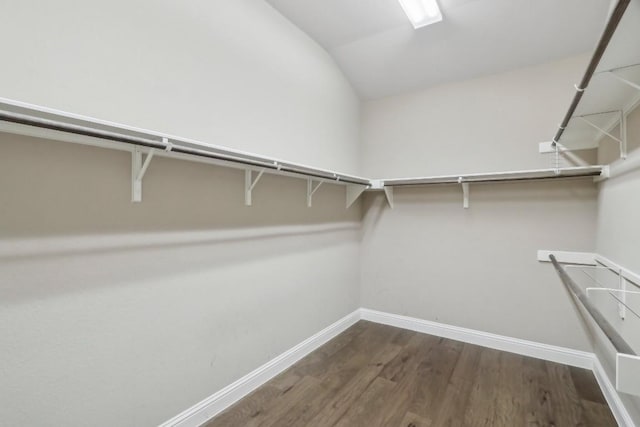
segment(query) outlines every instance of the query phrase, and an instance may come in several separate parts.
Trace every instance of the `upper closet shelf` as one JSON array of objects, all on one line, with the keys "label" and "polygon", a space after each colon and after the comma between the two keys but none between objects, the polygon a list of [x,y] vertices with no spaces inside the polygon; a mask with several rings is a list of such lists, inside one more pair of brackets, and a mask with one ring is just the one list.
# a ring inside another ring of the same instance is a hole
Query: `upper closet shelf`
[{"label": "upper closet shelf", "polygon": [[465,198],[464,206],[468,207],[469,184],[477,182],[516,181],[561,178],[606,176],[601,166],[594,166],[548,169],[507,171],[503,172],[379,180],[374,180],[271,158],[183,138],[46,108],[7,99],[0,98],[0,132],[24,135],[128,151],[132,156],[131,182],[132,202],[142,201],[142,180],[154,156],[164,156],[237,168],[245,169],[245,205],[252,205],[252,193],[264,173],[270,173],[307,179],[307,206],[311,207],[313,196],[324,182],[346,184],[346,207],[351,206],[366,189],[383,190],[391,206],[393,206],[393,186],[456,183],[462,184]]},{"label": "upper closet shelf", "polygon": [[576,85],[576,93],[568,111],[553,140],[558,143],[558,150],[576,150],[596,148],[602,142],[617,144],[622,158],[626,158],[626,116],[640,104],[640,36],[640,1],[619,0],[616,5],[581,82]]},{"label": "upper closet shelf", "polygon": [[321,184],[327,182],[343,184],[356,187],[347,191],[347,207],[355,201],[354,194],[359,194],[370,186],[370,180],[356,176],[267,157],[179,137],[69,113],[7,99],[0,98],[0,131],[4,132],[97,146],[128,151],[132,153],[132,168],[131,181],[133,202],[140,202],[142,198],[142,180],[154,156],[164,156],[245,169],[245,205],[252,205],[252,192],[265,172],[307,179],[307,206],[311,206],[313,194],[318,190]]},{"label": "upper closet shelf", "polygon": [[[155,154],[168,155],[184,154],[225,163],[225,166],[235,166],[242,169],[265,170],[277,173],[315,178],[319,180],[350,184],[369,185],[369,180],[352,175],[272,158],[193,140],[129,126],[7,99],[0,97],[0,131],[11,133],[24,134],[92,145],[104,145],[105,141],[115,143],[111,148],[131,151],[136,147],[145,149],[145,151],[154,150]],[[68,137],[77,134],[80,138]]]},{"label": "upper closet shelf", "polygon": [[391,179],[382,180],[383,186],[390,187],[401,186],[445,184],[482,183],[506,181],[518,181],[539,180],[563,178],[594,177],[600,177],[604,168],[599,166],[589,166],[573,167],[554,169],[540,169],[515,171],[469,174],[422,177]]}]

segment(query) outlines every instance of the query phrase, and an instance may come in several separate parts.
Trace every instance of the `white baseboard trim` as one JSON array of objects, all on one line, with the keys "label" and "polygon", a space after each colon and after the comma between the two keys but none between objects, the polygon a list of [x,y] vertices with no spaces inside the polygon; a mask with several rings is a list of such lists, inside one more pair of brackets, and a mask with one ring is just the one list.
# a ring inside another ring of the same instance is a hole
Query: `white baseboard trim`
[{"label": "white baseboard trim", "polygon": [[313,351],[341,333],[362,319],[373,322],[477,345],[568,365],[592,370],[620,427],[635,427],[633,421],[611,381],[596,356],[591,353],[514,338],[420,319],[361,308],[348,315],[289,350],[226,387],[162,424],[159,427],[196,427],[200,426]]},{"label": "white baseboard trim", "polygon": [[597,381],[609,406],[617,422],[620,427],[636,427],[630,415],[620,397],[614,385],[609,378],[604,368],[598,358],[594,356],[593,365],[593,371]]},{"label": "white baseboard trim", "polygon": [[257,388],[288,368],[313,351],[341,333],[360,320],[360,311],[357,310],[341,319],[270,361],[188,409],[171,419],[160,425],[160,427],[197,427],[203,424]]},{"label": "white baseboard trim", "polygon": [[362,308],[360,311],[362,320],[367,320],[373,322],[433,335],[481,346],[523,355],[576,367],[592,370],[609,406],[620,427],[636,427],[632,419],[615,388],[598,359],[593,353],[586,352],[493,334],[489,333],[415,318],[393,314]]},{"label": "white baseboard trim", "polygon": [[376,311],[368,309],[361,309],[361,319],[370,321],[455,340],[503,351],[519,354],[582,368],[591,369],[593,365],[593,354],[586,352],[514,338],[499,335],[415,318]]}]

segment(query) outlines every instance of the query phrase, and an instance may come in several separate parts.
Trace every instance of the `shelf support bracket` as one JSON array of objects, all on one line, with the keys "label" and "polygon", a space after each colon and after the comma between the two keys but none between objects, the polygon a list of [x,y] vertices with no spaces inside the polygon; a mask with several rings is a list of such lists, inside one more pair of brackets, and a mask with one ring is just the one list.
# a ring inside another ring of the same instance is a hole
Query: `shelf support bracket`
[{"label": "shelf support bracket", "polygon": [[307,179],[307,207],[312,207],[312,199],[313,195],[320,187],[323,183],[322,181],[318,181],[316,185],[314,187],[314,183],[313,179]]},{"label": "shelf support bracket", "polygon": [[621,137],[620,144],[620,156],[623,160],[627,158],[627,118],[625,113],[622,109],[620,112],[620,133]]},{"label": "shelf support bracket", "polygon": [[252,191],[264,173],[264,169],[260,170],[254,180],[253,171],[248,168],[245,172],[245,206],[252,206]]},{"label": "shelf support bracket", "polygon": [[146,172],[155,153],[155,149],[150,149],[143,163],[142,158],[142,150],[136,146],[132,152],[132,172],[131,176],[132,192],[132,202],[137,203],[142,201],[142,181]]},{"label": "shelf support bracket", "polygon": [[352,206],[355,202],[363,193],[367,188],[367,186],[351,184],[346,184],[346,207],[347,209]]},{"label": "shelf support bracket", "polygon": [[619,302],[618,307],[618,313],[621,319],[625,321],[626,315],[626,305],[627,299],[626,297],[627,293],[626,280],[621,269],[618,271],[619,279],[619,286],[621,293],[621,297],[622,301]]},{"label": "shelf support bracket", "polygon": [[605,135],[612,139],[618,143],[620,147],[620,157],[624,159],[627,157],[627,131],[626,116],[622,110],[619,111],[620,133],[620,138],[617,137],[608,132],[604,129],[589,120],[584,116],[575,116],[579,119],[600,132]]},{"label": "shelf support bracket", "polygon": [[469,206],[469,183],[463,182],[463,178],[459,176],[458,182],[461,184],[463,192],[463,208],[468,210]]},{"label": "shelf support bracket", "polygon": [[387,202],[392,209],[394,208],[394,194],[393,187],[387,186],[383,187]]},{"label": "shelf support bracket", "polygon": [[609,71],[605,72],[621,82],[626,84],[637,90],[640,90],[640,84],[638,84],[627,79],[619,75],[615,72],[617,70],[611,70]]}]

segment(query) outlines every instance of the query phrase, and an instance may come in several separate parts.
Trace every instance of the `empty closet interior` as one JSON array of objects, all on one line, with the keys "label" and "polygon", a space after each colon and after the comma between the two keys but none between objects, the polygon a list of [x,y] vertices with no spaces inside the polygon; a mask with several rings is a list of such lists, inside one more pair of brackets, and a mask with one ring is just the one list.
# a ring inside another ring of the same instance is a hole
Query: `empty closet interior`
[{"label": "empty closet interior", "polygon": [[251,426],[640,425],[640,0],[388,0],[90,1],[7,1],[0,5],[0,36],[4,43],[0,87],[0,426]]}]

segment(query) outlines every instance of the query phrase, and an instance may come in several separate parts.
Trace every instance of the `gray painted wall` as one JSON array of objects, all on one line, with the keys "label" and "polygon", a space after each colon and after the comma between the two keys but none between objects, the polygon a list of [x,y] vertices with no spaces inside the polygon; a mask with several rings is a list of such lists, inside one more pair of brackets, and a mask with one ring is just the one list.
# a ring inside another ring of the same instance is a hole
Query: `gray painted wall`
[{"label": "gray painted wall", "polygon": [[264,176],[253,194],[253,207],[244,207],[243,171],[156,157],[144,178],[144,200],[140,205],[130,203],[130,157],[128,153],[0,134],[0,218],[0,402],[0,425],[5,426],[148,426],[160,424],[358,308],[360,207],[344,210],[345,187],[328,184],[317,191],[312,209],[306,207],[306,182],[298,179]]},{"label": "gray painted wall", "polygon": [[12,41],[4,45],[0,85],[0,96],[81,114],[293,161],[354,173],[358,168],[359,101],[351,87],[330,56],[306,35],[262,0],[208,1],[138,0],[88,1],[64,0],[45,2],[34,0],[4,0],[0,17],[0,38]]},{"label": "gray painted wall", "polygon": [[[0,407],[0,426],[152,426],[167,420],[358,308],[360,204],[346,211],[344,186],[323,185],[314,196],[314,208],[306,208],[306,181],[265,175],[253,192],[253,207],[244,207],[244,171],[155,157],[144,179],[142,204],[130,204],[130,154],[108,150],[0,134]],[[114,1],[108,2],[63,0],[58,2],[4,1],[0,18],[0,36],[6,42],[0,72],[0,96],[296,161],[349,172],[358,172],[359,100],[328,54],[263,1]]]},{"label": "gray painted wall", "polygon": [[536,250],[545,248],[581,251],[591,251],[594,245],[593,227],[596,209],[596,190],[592,182],[571,181],[559,184],[554,182],[477,185],[471,187],[470,209],[462,209],[462,190],[456,186],[399,189],[394,194],[395,209],[388,209],[382,197],[369,197],[367,203],[362,254],[362,306],[370,308],[533,341],[588,351],[590,347],[574,306],[552,267],[536,261]]},{"label": "gray painted wall", "polygon": [[[395,190],[395,209],[385,208],[381,197],[368,197],[364,228],[361,293],[363,306],[474,329],[583,350],[591,349],[585,330],[570,299],[551,265],[538,263],[535,256],[538,249],[594,251],[598,192],[594,183],[587,181],[470,185],[470,209],[462,209],[462,189],[458,186],[422,187]],[[365,103],[363,110],[363,169],[366,173],[390,177],[402,175],[421,176],[435,174],[512,170],[551,166],[550,159],[537,154],[538,143],[551,137],[572,96],[574,80],[583,72],[585,56],[429,89],[424,91]]]},{"label": "gray painted wall", "polygon": [[588,55],[581,55],[554,62],[434,87],[425,90],[363,103],[362,126],[362,170],[364,175],[385,178],[483,172],[550,167],[552,159],[538,154],[538,142],[550,141],[557,129],[557,123],[564,114],[574,92],[573,84],[580,79],[588,61]]},{"label": "gray painted wall", "polygon": [[[599,223],[598,246],[604,254],[636,270],[633,234],[622,238],[608,227],[629,188],[636,192],[637,176],[604,183],[598,208],[596,187],[587,181],[471,186],[471,209],[464,211],[458,186],[397,190],[395,211],[388,210],[380,196],[366,196],[367,213],[362,224],[360,205],[344,211],[344,187],[325,186],[315,195],[313,209],[305,207],[305,183],[301,180],[266,176],[254,191],[254,207],[244,207],[242,171],[156,158],[144,179],[144,203],[130,204],[130,157],[125,153],[0,134],[0,349],[0,425],[152,425],[162,422],[286,350],[361,305],[371,308],[557,345],[590,351],[589,331],[549,265],[536,263],[536,249],[595,250],[597,214]],[[549,166],[549,160],[537,155],[537,142],[550,139],[588,59],[584,56],[364,104],[362,148],[359,144],[359,101],[327,54],[262,1],[206,2],[61,2],[14,1],[0,19],[0,36],[8,40],[0,87],[2,96],[310,164],[376,176],[395,176],[487,171]],[[621,224],[635,228],[634,204]]]}]

